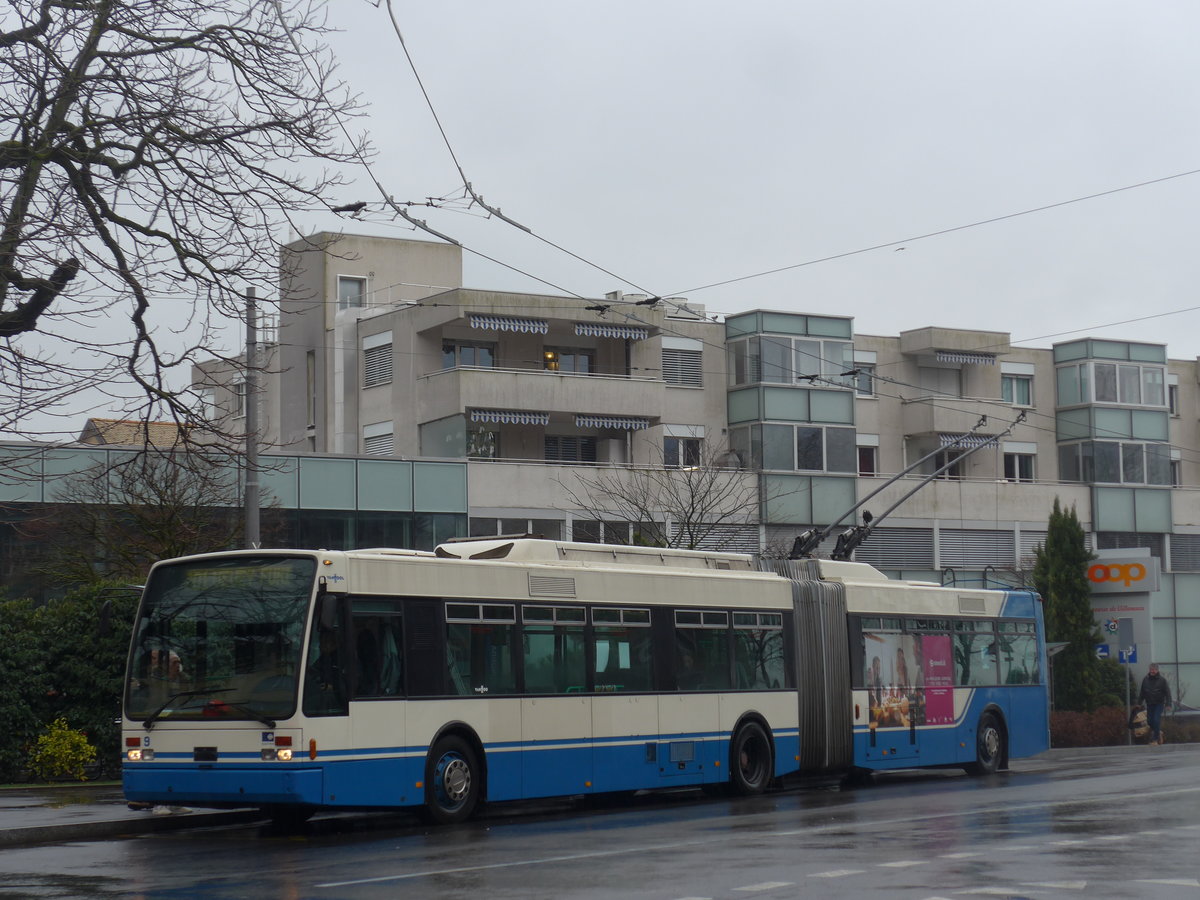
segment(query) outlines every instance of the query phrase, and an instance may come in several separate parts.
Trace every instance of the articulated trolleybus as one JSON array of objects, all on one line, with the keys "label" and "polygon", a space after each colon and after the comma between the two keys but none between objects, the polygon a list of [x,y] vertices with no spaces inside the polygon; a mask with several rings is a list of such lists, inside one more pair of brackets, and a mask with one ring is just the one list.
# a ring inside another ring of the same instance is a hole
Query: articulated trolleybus
[{"label": "articulated trolleybus", "polygon": [[1046,656],[1039,597],[1027,591],[978,590],[890,580],[867,564],[813,559],[763,564],[746,555],[517,539],[442,544],[436,551],[239,551],[162,561],[150,573],[134,630],[124,702],[124,790],[130,800],[215,808],[258,806],[276,818],[301,820],[322,808],[419,807],[437,823],[465,820],[481,802],[690,786],[757,794],[787,774],[944,766],[987,774],[1048,747]]}]

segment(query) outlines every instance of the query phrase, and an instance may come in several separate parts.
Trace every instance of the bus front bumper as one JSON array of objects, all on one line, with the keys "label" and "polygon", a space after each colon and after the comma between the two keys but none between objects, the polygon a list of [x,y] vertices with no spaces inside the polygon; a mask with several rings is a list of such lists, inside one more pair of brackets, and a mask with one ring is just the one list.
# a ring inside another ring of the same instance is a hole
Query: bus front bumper
[{"label": "bus front bumper", "polygon": [[202,769],[196,765],[162,765],[152,764],[124,764],[122,778],[124,794],[128,800],[168,805],[187,805],[204,807],[229,808],[270,805],[321,805],[323,800],[323,773],[320,768],[275,764],[248,766],[216,766]]}]

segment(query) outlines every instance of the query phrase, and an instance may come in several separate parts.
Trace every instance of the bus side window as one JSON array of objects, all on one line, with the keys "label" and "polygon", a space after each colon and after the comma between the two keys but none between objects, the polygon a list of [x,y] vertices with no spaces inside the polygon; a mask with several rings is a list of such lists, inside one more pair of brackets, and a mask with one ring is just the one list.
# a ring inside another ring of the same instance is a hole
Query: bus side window
[{"label": "bus side window", "polygon": [[355,599],[353,606],[353,627],[355,638],[355,668],[354,697],[395,697],[403,694],[403,672],[401,652],[403,645],[402,621],[399,604],[393,601],[383,600]]}]

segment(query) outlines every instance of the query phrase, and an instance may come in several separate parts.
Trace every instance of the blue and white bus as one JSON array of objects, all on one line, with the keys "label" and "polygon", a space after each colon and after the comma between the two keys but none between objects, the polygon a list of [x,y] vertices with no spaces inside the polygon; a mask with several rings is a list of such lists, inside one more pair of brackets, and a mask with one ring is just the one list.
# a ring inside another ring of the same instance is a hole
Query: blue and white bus
[{"label": "blue and white bus", "polygon": [[976,590],[891,580],[866,564],[812,559],[760,567],[746,555],[520,539],[446,543],[435,550],[237,551],[162,561],[151,570],[134,628],[124,702],[124,790],[129,800],[212,808],[260,807],[277,819],[301,819],[323,808],[418,807],[436,823],[465,820],[482,802],[690,786],[757,794],[787,774],[951,765],[986,774],[1048,747],[1046,660],[1040,600],[1027,591]]}]

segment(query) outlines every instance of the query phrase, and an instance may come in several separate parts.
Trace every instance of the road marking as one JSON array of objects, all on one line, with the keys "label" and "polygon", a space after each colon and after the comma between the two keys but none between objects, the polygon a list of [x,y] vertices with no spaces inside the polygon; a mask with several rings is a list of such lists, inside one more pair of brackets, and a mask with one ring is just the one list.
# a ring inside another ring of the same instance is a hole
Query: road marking
[{"label": "road marking", "polygon": [[967,859],[983,855],[983,851],[963,851],[959,852],[944,854],[940,855],[940,858],[949,859]]},{"label": "road marking", "polygon": [[880,867],[905,868],[927,864],[928,860],[903,860],[901,861],[897,861],[879,864]]},{"label": "road marking", "polygon": [[1057,846],[1062,846],[1083,845],[1088,843],[1088,841],[1073,839],[1066,839],[1052,842],[1052,845]]},{"label": "road marking", "polygon": [[1022,886],[1041,887],[1051,888],[1065,890],[1085,890],[1087,886],[1087,881],[1066,881],[1064,882],[1041,882],[1021,883]]},{"label": "road marking", "polygon": [[749,892],[775,890],[779,888],[793,886],[794,883],[788,882],[767,882],[735,888],[731,889],[739,892]]},{"label": "road marking", "polygon": [[1200,881],[1193,879],[1138,879],[1134,882],[1139,883],[1180,886],[1195,887],[1200,888]]},{"label": "road marking", "polygon": [[863,874],[866,870],[857,869],[853,870],[845,869],[809,874],[809,878],[837,878],[859,874]]},{"label": "road marking", "polygon": [[[729,846],[729,839],[723,836],[690,841],[684,841],[653,845],[642,845],[608,850],[541,858],[532,858],[488,865],[451,867],[367,878],[313,884],[317,888],[334,888],[490,870],[656,853],[677,849],[718,845]],[[770,838],[811,837],[817,835],[844,832],[846,825],[838,824],[765,832],[756,836],[755,841]],[[962,818],[962,811],[954,811],[883,819],[874,824],[880,828]],[[1046,809],[1059,804],[1059,800],[1045,800],[1017,805],[995,804],[973,810],[978,817],[994,812],[1007,814]],[[1149,800],[1159,796],[1175,796],[1200,792],[1200,787],[1174,788],[1140,794],[1140,799]],[[1078,805],[1087,806],[1111,803],[1111,798],[1104,796],[1093,798],[1082,798],[1072,801]],[[976,853],[944,854],[947,859],[962,859],[981,854]],[[1143,835],[1161,835],[1167,833],[1159,829],[1138,832]],[[1083,841],[1059,842],[1059,844],[1079,844]]]},{"label": "road marking", "polygon": [[1000,887],[986,887],[982,888],[974,888],[955,891],[955,895],[983,895],[1013,897],[1020,897],[1023,893],[1014,888]]}]

